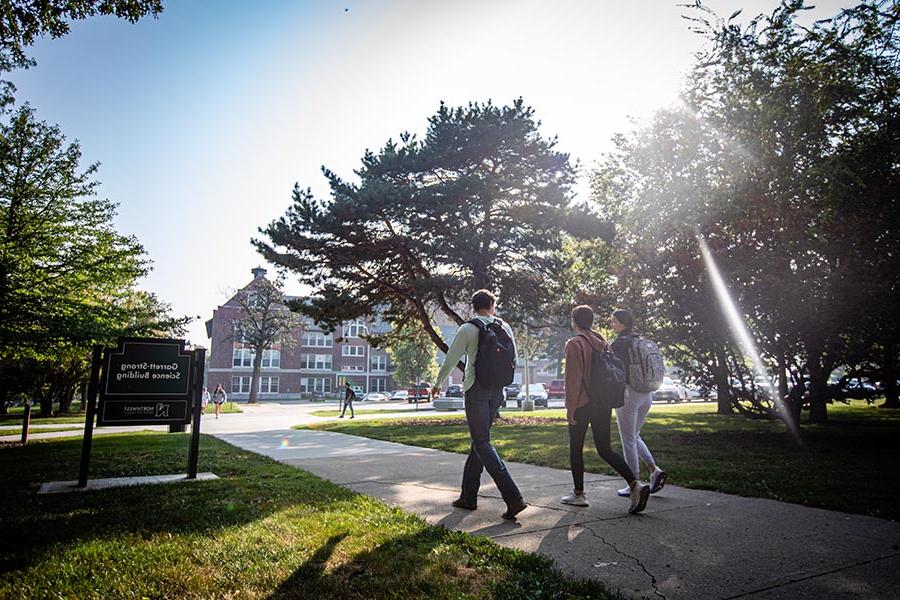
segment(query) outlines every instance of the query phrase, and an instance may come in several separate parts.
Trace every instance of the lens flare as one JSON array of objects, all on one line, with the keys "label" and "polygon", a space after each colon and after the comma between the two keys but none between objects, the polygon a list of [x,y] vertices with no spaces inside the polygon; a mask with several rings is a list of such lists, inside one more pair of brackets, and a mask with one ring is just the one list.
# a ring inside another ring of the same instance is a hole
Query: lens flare
[{"label": "lens flare", "polygon": [[[725,315],[732,332],[744,354],[750,358],[754,372],[768,381],[772,380],[764,365],[755,343],[746,325],[745,320],[741,317],[736,304],[733,300],[709,248],[702,236],[698,235],[697,238],[705,265],[721,308]],[[799,433],[783,400],[777,392],[772,394],[775,401],[776,409],[795,439],[800,440]]]},{"label": "lens flare", "polygon": [[285,449],[289,447],[290,445],[289,438],[285,437],[281,440],[280,445],[280,449]]}]

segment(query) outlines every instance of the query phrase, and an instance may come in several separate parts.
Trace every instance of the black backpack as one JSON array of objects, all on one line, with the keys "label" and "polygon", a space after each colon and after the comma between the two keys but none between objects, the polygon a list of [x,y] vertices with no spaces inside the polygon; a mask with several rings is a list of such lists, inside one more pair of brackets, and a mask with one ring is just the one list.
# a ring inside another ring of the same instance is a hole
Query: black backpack
[{"label": "black backpack", "polygon": [[486,324],[483,320],[476,318],[467,322],[479,328],[479,337],[478,348],[475,360],[475,379],[483,387],[494,389],[504,387],[512,383],[514,378],[516,357],[514,342],[502,326],[502,322],[497,318],[490,324]]},{"label": "black backpack", "polygon": [[[598,351],[591,347],[589,382],[585,387],[590,403],[599,406],[611,408],[623,407],[626,382],[624,363],[609,350]],[[583,379],[581,385],[585,385]]]}]

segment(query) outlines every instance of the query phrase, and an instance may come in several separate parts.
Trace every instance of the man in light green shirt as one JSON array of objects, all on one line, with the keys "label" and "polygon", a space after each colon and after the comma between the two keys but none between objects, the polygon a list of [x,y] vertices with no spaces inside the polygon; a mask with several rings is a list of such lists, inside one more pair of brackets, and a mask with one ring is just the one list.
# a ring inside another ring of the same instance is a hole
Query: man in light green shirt
[{"label": "man in light green shirt", "polygon": [[[476,377],[476,360],[481,332],[480,328],[472,323],[464,323],[459,329],[449,349],[432,391],[432,396],[437,396],[443,383],[464,354],[466,358],[464,381],[466,419],[472,441],[470,451],[464,467],[460,497],[451,504],[455,507],[476,510],[481,475],[484,469],[488,471],[507,505],[507,510],[501,516],[505,519],[515,519],[516,515],[527,507],[518,488],[490,440],[490,428],[504,400],[503,385],[487,385],[478,379],[485,377],[483,368],[480,377]],[[476,317],[487,327],[495,322],[496,297],[487,290],[479,290],[472,296],[472,304]],[[500,326],[509,337],[515,357],[515,345],[513,335],[508,325],[501,321]],[[513,374],[506,370],[506,374],[511,379]],[[507,353],[509,349],[508,343],[504,342]]]}]

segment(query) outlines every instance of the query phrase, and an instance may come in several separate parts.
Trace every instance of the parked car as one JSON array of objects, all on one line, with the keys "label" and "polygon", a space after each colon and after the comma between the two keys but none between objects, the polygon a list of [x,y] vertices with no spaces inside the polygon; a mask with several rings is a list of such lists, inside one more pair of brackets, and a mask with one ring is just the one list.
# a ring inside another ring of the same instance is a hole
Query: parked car
[{"label": "parked car", "polygon": [[446,397],[457,398],[463,398],[464,394],[463,387],[457,384],[454,384],[449,386],[446,393]]},{"label": "parked car", "polygon": [[[357,385],[351,385],[351,389],[354,393],[357,399],[361,399],[365,394],[365,393],[362,387]],[[343,393],[340,398],[343,399]]]},{"label": "parked car", "polygon": [[[542,384],[537,383],[527,385],[527,393],[534,402],[535,406],[540,406],[547,407],[548,401],[548,395],[546,390]],[[524,385],[517,396],[517,406],[521,408],[522,402],[526,397],[526,390]]]},{"label": "parked car", "polygon": [[843,386],[843,391],[853,397],[864,398],[868,398],[876,395],[878,391],[876,387],[871,383],[858,378],[850,378]]},{"label": "parked car", "polygon": [[504,395],[506,400],[516,399],[518,395],[521,390],[521,385],[517,383],[512,383],[504,388]]},{"label": "parked car", "polygon": [[664,377],[661,387],[653,393],[653,400],[658,401],[664,400],[669,403],[676,402],[680,402],[687,399],[687,394],[685,388],[669,377]]},{"label": "parked car", "polygon": [[429,401],[431,398],[431,390],[432,384],[427,382],[419,382],[421,383],[411,385],[408,389],[408,394],[407,401],[410,403],[421,401]]},{"label": "parked car", "polygon": [[391,395],[391,400],[400,400],[398,401],[408,400],[409,394],[407,390],[395,390]]},{"label": "parked car", "polygon": [[561,379],[555,379],[550,382],[548,392],[548,398],[553,399],[565,399],[565,380]]},{"label": "parked car", "polygon": [[371,392],[362,397],[362,401],[387,401],[389,398],[385,393],[379,392]]}]

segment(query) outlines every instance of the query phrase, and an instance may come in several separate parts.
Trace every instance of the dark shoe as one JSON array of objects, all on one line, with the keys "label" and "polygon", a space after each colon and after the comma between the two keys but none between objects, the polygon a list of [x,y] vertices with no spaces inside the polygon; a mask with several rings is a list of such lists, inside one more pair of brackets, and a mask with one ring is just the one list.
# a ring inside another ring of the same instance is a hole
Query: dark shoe
[{"label": "dark shoe", "polygon": [[470,504],[465,502],[461,499],[457,499],[451,503],[453,507],[462,508],[468,510],[477,510],[477,504]]},{"label": "dark shoe", "polygon": [[344,417],[345,416],[341,415],[337,418],[343,419]]},{"label": "dark shoe", "polygon": [[502,518],[508,520],[515,520],[517,514],[518,514],[527,508],[529,505],[520,499],[518,504],[508,506],[507,511],[502,514]]},{"label": "dark shoe", "polygon": [[351,415],[350,419],[354,419],[356,417],[352,415]]}]

